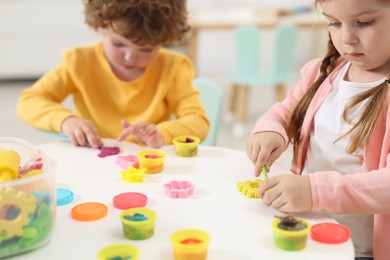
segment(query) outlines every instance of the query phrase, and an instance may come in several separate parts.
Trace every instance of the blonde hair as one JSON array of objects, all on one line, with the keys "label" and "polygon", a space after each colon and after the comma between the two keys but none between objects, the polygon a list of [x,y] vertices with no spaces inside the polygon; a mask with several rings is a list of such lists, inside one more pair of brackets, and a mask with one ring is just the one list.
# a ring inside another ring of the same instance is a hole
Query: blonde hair
[{"label": "blonde hair", "polygon": [[151,45],[168,44],[174,41],[182,41],[190,29],[190,27],[187,23],[187,19],[186,0],[93,0],[83,0],[85,11],[85,22],[91,27],[95,29],[102,28],[110,28],[122,36],[137,44],[144,45]]},{"label": "blonde hair", "polygon": [[[347,132],[341,135],[335,142],[350,135],[350,141],[347,147],[346,152],[350,154],[354,153],[360,148],[367,144],[368,139],[378,122],[384,116],[383,109],[386,100],[390,78],[390,73],[387,79],[381,84],[357,95],[353,97],[351,101],[345,106],[343,113],[343,118],[348,124],[352,125],[351,129]],[[315,94],[323,82],[335,68],[340,55],[333,44],[333,43],[329,34],[328,48],[327,52],[321,63],[320,72],[319,76],[313,84],[299,101],[291,114],[287,130],[290,141],[294,146],[294,157],[296,158],[298,148],[301,141],[301,135],[302,125],[309,105]],[[361,116],[357,122],[353,122],[348,117],[349,112],[362,101],[370,99]],[[318,8],[318,4],[327,0],[316,0],[315,4]],[[383,2],[390,2],[389,0],[379,0]]]}]

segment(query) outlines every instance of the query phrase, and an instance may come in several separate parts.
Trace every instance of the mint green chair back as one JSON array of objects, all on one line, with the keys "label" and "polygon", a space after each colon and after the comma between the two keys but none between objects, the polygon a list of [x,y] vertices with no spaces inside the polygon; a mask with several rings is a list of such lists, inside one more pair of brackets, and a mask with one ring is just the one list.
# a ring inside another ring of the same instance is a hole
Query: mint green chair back
[{"label": "mint green chair back", "polygon": [[276,28],[274,33],[273,44],[274,45],[272,61],[272,77],[274,83],[279,83],[288,81],[291,76],[291,71],[294,52],[296,45],[297,40],[298,30],[295,26],[288,24],[282,24]]},{"label": "mint green chair back", "polygon": [[258,79],[260,60],[260,41],[261,37],[260,30],[256,27],[252,25],[245,25],[237,27],[234,33],[235,42],[236,60],[236,74],[235,81],[246,83],[248,82],[253,83],[257,81]]},{"label": "mint green chair back", "polygon": [[220,86],[213,81],[205,78],[196,78],[193,82],[194,86],[200,91],[200,97],[202,102],[205,107],[206,112],[211,124],[208,136],[201,144],[211,146],[215,146],[217,142],[218,134],[221,118],[223,99],[223,94]]},{"label": "mint green chair back", "polygon": [[[231,79],[231,83],[228,108],[229,115],[233,115],[235,122],[232,131],[235,138],[239,138],[243,137],[248,116],[249,88],[261,86],[274,88],[274,94],[277,102],[282,101],[286,95],[286,88],[288,83],[291,78],[293,70],[292,65],[298,30],[295,26],[286,24],[280,24],[272,30],[272,36],[269,38],[264,38],[262,31],[253,25],[242,25],[235,28],[234,35],[234,39],[236,55],[236,67]],[[262,53],[262,46],[265,41],[272,41],[270,53]],[[265,64],[261,64],[262,56],[270,56],[270,61]]]},{"label": "mint green chair back", "polygon": [[271,85],[281,83],[285,83],[290,79],[292,68],[292,62],[298,33],[298,29],[294,25],[286,24],[281,24],[273,30],[272,47],[272,54],[270,64],[268,64],[262,68],[260,62],[261,57],[260,55],[262,44],[262,38],[260,29],[252,25],[243,25],[236,28],[234,33],[236,54],[236,67],[235,74],[233,77],[233,82],[250,86],[255,84],[262,85]]}]

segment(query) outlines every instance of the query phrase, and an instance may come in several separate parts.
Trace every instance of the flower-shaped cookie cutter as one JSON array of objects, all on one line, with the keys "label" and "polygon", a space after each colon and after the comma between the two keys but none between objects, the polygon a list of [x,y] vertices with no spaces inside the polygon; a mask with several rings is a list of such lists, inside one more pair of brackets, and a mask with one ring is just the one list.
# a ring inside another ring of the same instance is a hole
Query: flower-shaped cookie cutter
[{"label": "flower-shaped cookie cutter", "polygon": [[237,182],[237,190],[249,198],[259,198],[258,189],[260,185],[262,182],[262,180],[257,180],[253,181]]},{"label": "flower-shaped cookie cutter", "polygon": [[186,198],[191,195],[193,195],[195,186],[190,182],[188,181],[183,181],[173,180],[175,181],[170,181],[170,182],[163,185],[165,193],[168,197],[173,198]]}]

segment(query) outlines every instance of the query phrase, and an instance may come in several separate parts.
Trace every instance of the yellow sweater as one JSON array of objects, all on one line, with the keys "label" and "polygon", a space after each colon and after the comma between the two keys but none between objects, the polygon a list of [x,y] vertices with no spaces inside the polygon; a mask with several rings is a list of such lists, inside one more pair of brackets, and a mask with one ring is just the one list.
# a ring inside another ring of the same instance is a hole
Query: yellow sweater
[{"label": "yellow sweater", "polygon": [[[189,59],[182,55],[161,48],[155,60],[150,64],[141,78],[131,82],[125,82],[118,79],[112,71],[109,64],[104,55],[102,43],[91,46],[72,49],[64,53],[62,61],[57,68],[46,74],[31,87],[22,91],[17,106],[18,116],[32,126],[40,129],[59,133],[63,120],[72,115],[91,120],[95,125],[101,137],[110,138],[117,138],[123,129],[120,123],[121,119],[126,119],[131,123],[142,121],[152,124],[156,124],[164,139],[164,144],[171,144],[173,137],[180,135],[194,135],[199,137],[203,140],[208,136],[209,122],[203,105],[200,100],[199,91],[192,86],[192,82],[194,75],[194,68]],[[70,111],[61,105],[62,101],[69,95],[73,95],[75,112]],[[134,141],[131,135],[127,141]]]}]

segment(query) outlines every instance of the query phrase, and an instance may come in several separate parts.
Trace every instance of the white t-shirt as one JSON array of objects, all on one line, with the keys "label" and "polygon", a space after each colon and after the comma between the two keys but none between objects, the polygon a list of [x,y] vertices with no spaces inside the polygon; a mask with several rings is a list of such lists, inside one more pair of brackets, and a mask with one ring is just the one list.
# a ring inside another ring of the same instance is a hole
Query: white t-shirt
[{"label": "white t-shirt", "polygon": [[[334,143],[338,138],[351,129],[351,125],[344,121],[343,116],[343,112],[347,103],[350,102],[352,97],[369,89],[377,86],[383,82],[383,80],[369,83],[356,83],[343,80],[350,66],[349,61],[342,69],[334,81],[332,90],[319,109],[314,118],[314,128],[311,134],[310,141],[306,157],[306,162],[302,174],[314,173],[320,171],[337,171],[343,174],[354,174],[362,171],[362,163],[359,158],[362,154],[361,148],[353,154],[347,154],[346,149],[350,140],[350,135]],[[372,256],[373,226],[373,215],[365,214],[334,214],[326,213],[342,224],[348,226],[351,230],[351,235],[355,250],[355,256]],[[353,108],[347,117],[354,122],[359,119],[367,104],[368,100],[364,100]]]}]

